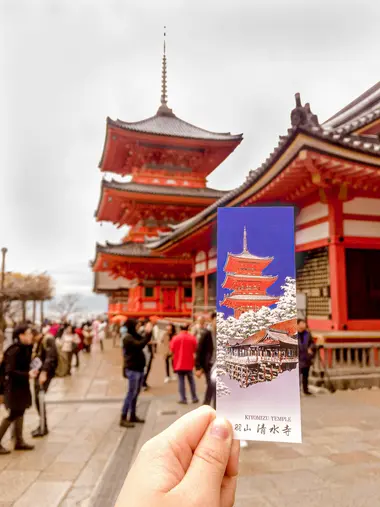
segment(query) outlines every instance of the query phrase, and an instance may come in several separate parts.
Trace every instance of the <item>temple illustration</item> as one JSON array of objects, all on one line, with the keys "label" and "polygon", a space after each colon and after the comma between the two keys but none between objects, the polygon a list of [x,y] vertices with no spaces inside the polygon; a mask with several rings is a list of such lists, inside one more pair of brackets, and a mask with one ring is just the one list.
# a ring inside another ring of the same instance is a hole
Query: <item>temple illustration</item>
[{"label": "temple illustration", "polygon": [[246,388],[259,382],[265,382],[274,380],[283,372],[292,370],[296,368],[298,361],[298,342],[296,332],[296,319],[280,322],[265,330],[260,331],[249,337],[237,344],[228,346],[225,363],[227,373],[231,379],[238,381],[241,388]]},{"label": "temple illustration", "polygon": [[247,231],[245,226],[244,230],[243,251],[239,254],[235,254],[229,253],[224,268],[226,276],[221,287],[232,290],[232,293],[226,295],[221,304],[233,309],[235,318],[239,318],[242,313],[249,311],[256,311],[265,306],[270,306],[278,302],[278,297],[271,296],[267,294],[267,289],[277,280],[278,276],[267,276],[262,274],[263,270],[266,269],[273,260],[273,257],[259,257],[254,255],[249,252],[247,242]]}]

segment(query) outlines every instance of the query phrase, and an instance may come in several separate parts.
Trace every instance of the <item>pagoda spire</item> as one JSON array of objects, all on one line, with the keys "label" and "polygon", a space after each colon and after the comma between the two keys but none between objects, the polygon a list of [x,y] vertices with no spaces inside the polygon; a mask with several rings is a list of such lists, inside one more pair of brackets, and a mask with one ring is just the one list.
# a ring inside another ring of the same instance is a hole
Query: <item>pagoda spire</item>
[{"label": "pagoda spire", "polygon": [[248,253],[247,240],[247,234],[246,225],[244,228],[243,245],[243,253]]},{"label": "pagoda spire", "polygon": [[172,110],[168,107],[167,102],[168,98],[167,85],[167,68],[166,45],[166,25],[164,28],[164,38],[163,51],[162,66],[161,89],[161,104],[157,112],[157,115],[165,115],[174,116]]}]

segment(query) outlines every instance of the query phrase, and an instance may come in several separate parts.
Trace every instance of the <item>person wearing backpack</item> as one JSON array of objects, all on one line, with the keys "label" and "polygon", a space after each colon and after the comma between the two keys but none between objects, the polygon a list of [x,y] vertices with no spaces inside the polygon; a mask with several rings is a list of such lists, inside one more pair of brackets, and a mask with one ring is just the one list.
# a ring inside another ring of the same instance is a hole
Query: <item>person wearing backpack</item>
[{"label": "person wearing backpack", "polygon": [[38,370],[38,375],[34,380],[34,388],[36,408],[40,416],[40,424],[32,433],[32,438],[37,438],[42,437],[48,434],[47,418],[46,413],[46,405],[44,399],[44,395],[46,394],[52,379],[54,378],[58,363],[58,354],[54,336],[47,332],[44,334],[41,332],[33,330],[34,338],[33,361],[41,367]]},{"label": "person wearing backpack", "polygon": [[29,383],[29,378],[36,378],[38,371],[30,367],[32,352],[33,335],[30,325],[20,325],[14,331],[13,340],[13,344],[5,351],[2,364],[2,369],[4,373],[3,381],[4,403],[9,412],[8,416],[4,418],[0,424],[0,455],[10,454],[10,451],[2,446],[1,442],[9,427],[14,423],[15,431],[15,450],[32,450],[35,446],[28,445],[23,438],[23,423],[25,410],[31,406],[32,401]]}]

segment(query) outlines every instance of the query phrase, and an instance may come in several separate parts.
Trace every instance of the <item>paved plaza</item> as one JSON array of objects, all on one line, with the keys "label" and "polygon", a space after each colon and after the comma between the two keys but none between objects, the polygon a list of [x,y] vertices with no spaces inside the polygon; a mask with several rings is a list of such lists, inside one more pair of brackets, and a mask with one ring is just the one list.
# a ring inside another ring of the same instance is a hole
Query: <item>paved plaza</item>
[{"label": "paved plaza", "polygon": [[[184,412],[186,408],[176,404],[177,382],[163,385],[164,365],[162,357],[157,357],[152,373],[151,390],[142,394],[140,412],[147,415],[145,426],[129,430],[119,429],[120,406],[125,390],[125,382],[121,375],[120,349],[108,344],[104,355],[95,350],[91,356],[82,355],[81,369],[70,378],[55,380],[49,393],[49,420],[51,432],[47,438],[36,442],[36,450],[29,453],[16,453],[0,458],[0,507],[27,507],[112,506],[133,456],[147,439],[159,432]],[[252,443],[241,452],[240,474],[236,506],[269,507],[287,506],[362,507],[380,505],[380,390],[363,390],[324,394],[302,399],[303,431],[304,444],[278,444]],[[32,408],[26,418],[26,437],[39,420]],[[198,382],[199,389],[203,390],[203,382]]]}]

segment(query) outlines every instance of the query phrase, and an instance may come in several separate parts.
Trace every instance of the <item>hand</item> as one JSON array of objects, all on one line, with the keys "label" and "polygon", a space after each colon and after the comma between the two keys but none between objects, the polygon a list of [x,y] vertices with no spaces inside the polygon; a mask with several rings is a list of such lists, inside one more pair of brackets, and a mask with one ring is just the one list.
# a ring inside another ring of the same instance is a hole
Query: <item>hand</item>
[{"label": "hand", "polygon": [[196,369],[195,374],[197,378],[201,378],[202,374],[203,374],[203,370],[199,369],[201,370],[197,370]]},{"label": "hand", "polygon": [[38,376],[39,370],[34,369],[29,371],[29,377],[32,379],[36,378]]},{"label": "hand", "polygon": [[309,355],[313,355],[313,349],[312,348],[308,348],[308,353]]},{"label": "hand", "polygon": [[237,479],[240,443],[232,440],[232,428],[230,423],[223,419],[215,419],[215,411],[209,407],[204,406],[196,410],[188,413],[143,446],[125,481],[115,507],[178,507],[232,507],[234,503]]},{"label": "hand", "polygon": [[47,380],[47,373],[46,371],[42,371],[40,374],[39,379],[38,378],[40,387],[42,387],[44,385]]}]

